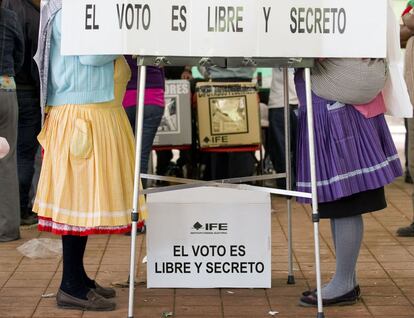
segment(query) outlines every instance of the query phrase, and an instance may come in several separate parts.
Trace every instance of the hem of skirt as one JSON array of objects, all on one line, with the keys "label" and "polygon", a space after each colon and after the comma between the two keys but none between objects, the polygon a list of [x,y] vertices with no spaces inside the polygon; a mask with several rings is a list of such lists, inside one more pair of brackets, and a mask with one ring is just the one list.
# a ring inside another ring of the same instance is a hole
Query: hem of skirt
[{"label": "hem of skirt", "polygon": [[387,205],[384,205],[386,206],[360,210],[354,211],[350,211],[350,213],[344,214],[340,214],[336,215],[332,214],[322,213],[319,212],[319,218],[322,219],[337,219],[354,216],[361,215],[369,213],[373,213],[383,211],[387,208]]},{"label": "hem of skirt", "polygon": [[[394,180],[402,175],[402,171],[401,173],[392,173],[392,177],[388,176],[386,179],[381,182],[376,183],[370,186],[352,188],[352,190],[344,190],[343,188],[340,194],[336,193],[331,193],[330,197],[321,195],[321,192],[326,193],[325,189],[330,188],[330,186],[318,186],[317,189],[318,199],[318,203],[324,203],[334,201],[360,192],[377,189],[378,188],[383,187],[393,182]],[[297,202],[304,204],[311,204],[313,200],[309,198],[297,197]],[[301,187],[296,187],[298,192],[310,193],[309,188]]]},{"label": "hem of skirt", "polygon": [[93,211],[87,212],[75,210],[67,209],[63,208],[58,205],[50,204],[36,199],[33,206],[32,210],[43,218],[52,220],[55,214],[58,213],[63,215],[65,220],[62,221],[61,218],[57,221],[55,219],[55,222],[63,224],[69,224],[66,222],[71,222],[75,219],[77,223],[84,222],[88,222],[92,219],[97,220],[101,220],[107,223],[115,221],[116,222],[122,222],[131,214],[131,210],[100,211]]},{"label": "hem of skirt", "polygon": [[38,230],[42,232],[48,232],[57,235],[87,236],[92,235],[99,234],[103,235],[108,234],[123,234],[131,232],[131,224],[126,225],[114,226],[102,226],[90,227],[76,226],[54,222],[52,219],[43,217],[38,217]]},{"label": "hem of skirt", "polygon": [[387,206],[385,195],[384,187],[382,187],[372,190],[364,191],[354,195],[334,201],[330,202],[322,203],[318,206],[319,213],[319,217],[327,219],[337,218],[341,218],[365,214],[384,210]]}]

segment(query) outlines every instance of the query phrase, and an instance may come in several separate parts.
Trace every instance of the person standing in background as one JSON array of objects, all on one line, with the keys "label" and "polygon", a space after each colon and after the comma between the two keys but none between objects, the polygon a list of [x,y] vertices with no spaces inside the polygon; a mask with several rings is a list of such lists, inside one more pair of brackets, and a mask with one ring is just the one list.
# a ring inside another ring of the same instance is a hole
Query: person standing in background
[{"label": "person standing in background", "polygon": [[9,152],[4,158],[0,160],[0,242],[12,241],[20,238],[19,225],[20,225],[19,196],[16,157],[17,131],[18,109],[16,93],[15,75],[20,69],[23,63],[24,55],[24,47],[23,34],[15,12],[1,7],[0,10],[0,136],[6,138],[10,146]]},{"label": "person standing in background", "polygon": [[0,137],[0,159],[2,159],[7,156],[10,150],[10,146],[6,138],[2,137]]},{"label": "person standing in background", "polygon": [[[269,154],[274,168],[277,173],[285,173],[286,169],[285,156],[285,126],[284,117],[285,109],[284,86],[283,69],[279,68],[272,69],[272,79],[269,97],[268,110],[269,108]],[[289,103],[291,107],[290,111],[291,153],[291,166],[296,168],[296,148],[297,126],[297,111],[298,101],[295,88],[293,69],[289,69],[288,72],[289,96]],[[276,181],[278,188],[286,189],[286,178],[282,179],[277,179]],[[295,182],[295,170],[293,167],[292,172],[292,186]]]},{"label": "person standing in background", "polygon": [[35,156],[39,145],[36,137],[39,133],[41,128],[41,117],[40,98],[39,77],[37,67],[33,58],[36,52],[38,39],[40,12],[40,0],[3,0],[2,6],[5,8],[15,12],[23,33],[25,45],[25,51],[23,67],[16,75],[15,79],[17,88],[18,112],[17,160],[19,184],[21,225],[29,225],[37,223],[37,216],[32,211],[31,199],[29,195],[34,173]]},{"label": "person standing in background", "polygon": [[[406,48],[405,55],[405,66],[404,75],[411,103],[413,104],[414,100],[414,15],[411,13],[412,9],[408,10],[411,6],[409,1],[407,8],[403,13],[402,20],[402,24],[400,28],[400,39],[402,48]],[[414,170],[414,118],[407,118],[406,121],[408,143],[407,148],[407,156],[408,170],[410,175],[413,176]],[[414,237],[414,220],[410,225],[397,229],[397,235],[401,237]],[[414,206],[414,189],[412,194],[413,208]]]},{"label": "person standing in background", "polygon": [[[164,97],[165,85],[165,79],[164,70],[161,68],[148,66],[146,69],[146,78],[144,104],[144,113],[142,139],[141,166],[141,173],[147,173],[149,160],[150,155],[154,139],[164,113],[165,103]],[[125,57],[130,67],[132,76],[128,84],[124,99],[123,100],[123,104],[132,128],[135,134],[136,118],[137,94],[137,75],[138,77],[136,59],[129,55],[125,56]],[[146,186],[146,180],[143,178],[143,185]]]},{"label": "person standing in background", "polygon": [[10,147],[7,141],[4,137],[0,137],[0,159],[3,159],[9,153],[10,149]]}]

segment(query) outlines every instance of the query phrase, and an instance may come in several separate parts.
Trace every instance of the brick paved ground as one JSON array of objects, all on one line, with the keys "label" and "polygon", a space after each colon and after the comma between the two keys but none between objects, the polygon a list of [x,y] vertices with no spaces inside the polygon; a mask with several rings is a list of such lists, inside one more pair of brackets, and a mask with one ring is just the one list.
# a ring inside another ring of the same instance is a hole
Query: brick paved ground
[{"label": "brick paved ground", "polygon": [[[200,289],[196,290],[180,289],[146,289],[144,284],[145,278],[145,269],[140,267],[138,279],[141,283],[136,292],[136,318],[161,317],[163,312],[174,312],[174,317],[221,317],[225,318],[246,317],[260,318],[271,317],[268,312],[272,310],[281,312],[274,317],[316,317],[316,309],[302,308],[297,305],[298,297],[302,291],[314,286],[313,233],[309,209],[299,204],[294,204],[294,249],[296,286],[286,286],[287,270],[287,251],[285,202],[280,198],[273,198],[272,226],[273,254],[272,289],[259,289],[234,290],[226,289]],[[394,231],[400,226],[408,225],[412,216],[410,193],[410,186],[399,180],[387,188],[389,207],[383,212],[365,216],[365,235],[358,268],[358,275],[363,297],[362,301],[353,306],[329,308],[325,311],[327,318],[355,317],[414,317],[414,238],[397,238]],[[115,312],[105,313],[95,313],[75,311],[67,311],[56,309],[54,298],[42,299],[41,294],[55,293],[61,277],[61,260],[33,260],[22,257],[15,248],[31,238],[49,236],[32,229],[23,231],[23,240],[0,244],[0,317],[45,317],[89,318],[96,317],[127,317],[127,289],[118,289],[118,308]],[[129,236],[98,236],[90,238],[86,254],[87,271],[101,283],[105,284],[126,279],[128,274],[129,250]],[[321,224],[321,254],[323,277],[325,281],[332,275],[334,268],[334,260],[329,223],[325,220]],[[140,259],[145,255],[145,238],[142,234],[137,240]]]}]

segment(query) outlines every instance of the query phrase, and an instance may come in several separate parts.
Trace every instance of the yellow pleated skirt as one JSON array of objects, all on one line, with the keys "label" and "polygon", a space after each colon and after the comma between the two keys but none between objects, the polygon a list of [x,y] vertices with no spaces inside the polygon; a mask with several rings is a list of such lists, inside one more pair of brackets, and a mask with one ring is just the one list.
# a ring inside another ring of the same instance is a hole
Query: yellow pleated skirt
[{"label": "yellow pleated skirt", "polygon": [[[40,143],[44,150],[44,156],[38,188],[33,210],[38,213],[39,223],[39,230],[46,231],[61,235],[79,235],[124,233],[130,231],[133,194],[135,147],[133,133],[124,110],[120,103],[112,102],[84,105],[68,105],[48,107],[47,115],[44,126],[38,137]],[[139,201],[141,218],[147,214],[144,196],[140,196]]]}]

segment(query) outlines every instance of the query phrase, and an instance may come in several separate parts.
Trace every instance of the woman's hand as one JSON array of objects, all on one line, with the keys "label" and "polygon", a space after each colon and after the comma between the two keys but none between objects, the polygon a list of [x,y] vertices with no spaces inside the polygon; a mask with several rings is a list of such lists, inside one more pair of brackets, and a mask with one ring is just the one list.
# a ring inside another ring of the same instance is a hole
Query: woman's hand
[{"label": "woman's hand", "polygon": [[405,48],[406,46],[406,44],[409,38],[414,35],[414,32],[405,25],[401,25],[400,28],[400,36],[401,48]]},{"label": "woman's hand", "polygon": [[4,137],[0,137],[0,159],[4,158],[9,152],[10,151],[10,147],[7,141]]},{"label": "woman's hand", "polygon": [[408,13],[403,16],[402,15],[402,19],[404,26],[405,26],[411,30],[414,31],[414,15],[410,13]]}]

